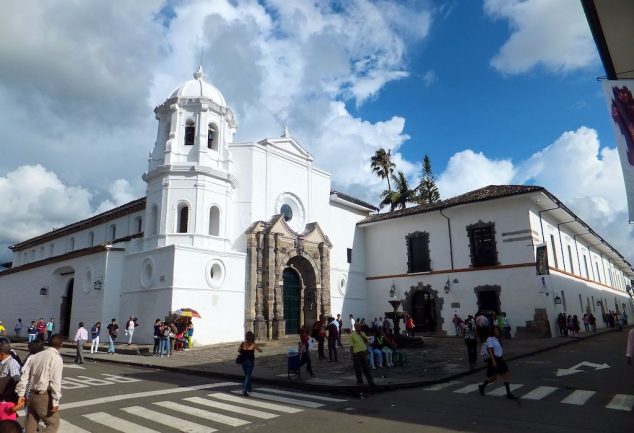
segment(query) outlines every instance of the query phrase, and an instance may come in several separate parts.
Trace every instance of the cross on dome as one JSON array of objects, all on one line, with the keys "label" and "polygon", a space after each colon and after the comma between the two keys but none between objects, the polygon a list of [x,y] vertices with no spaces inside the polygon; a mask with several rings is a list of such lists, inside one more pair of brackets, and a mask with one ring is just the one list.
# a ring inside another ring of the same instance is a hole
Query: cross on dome
[{"label": "cross on dome", "polygon": [[203,70],[202,65],[201,66],[200,64],[198,69],[193,75],[196,80],[201,80],[199,79],[205,80],[207,77]]}]

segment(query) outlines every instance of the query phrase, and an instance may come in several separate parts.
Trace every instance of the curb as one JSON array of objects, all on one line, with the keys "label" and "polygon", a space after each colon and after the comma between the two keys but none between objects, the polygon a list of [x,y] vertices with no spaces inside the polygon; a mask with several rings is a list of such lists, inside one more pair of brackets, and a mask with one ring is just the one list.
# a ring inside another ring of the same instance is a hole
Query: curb
[{"label": "curb", "polygon": [[[372,389],[367,385],[360,386],[354,385],[315,384],[284,379],[269,378],[253,376],[253,384],[274,385],[284,388],[317,391],[335,395],[358,396],[359,392],[386,392],[401,389],[407,389],[423,387],[458,379],[486,369],[485,365],[479,367],[439,378],[400,383],[377,385]],[[214,371],[204,371],[192,369],[185,367],[164,366],[140,362],[134,362],[109,358],[99,359],[100,362],[146,368],[195,376],[221,379],[242,382],[245,377],[241,374],[237,374]],[[510,357],[507,361],[517,360],[579,342],[612,332],[619,332],[613,329],[609,329],[585,335],[581,337],[565,340],[548,347],[537,349]],[[65,358],[74,358],[73,354],[61,354]],[[623,328],[625,330],[632,326]]]}]

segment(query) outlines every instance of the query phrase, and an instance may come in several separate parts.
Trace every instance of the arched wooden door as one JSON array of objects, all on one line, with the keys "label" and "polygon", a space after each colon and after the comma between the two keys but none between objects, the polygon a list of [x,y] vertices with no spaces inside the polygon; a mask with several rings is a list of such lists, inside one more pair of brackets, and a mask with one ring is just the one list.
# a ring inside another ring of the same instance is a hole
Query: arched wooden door
[{"label": "arched wooden door", "polygon": [[299,332],[300,324],[300,312],[301,290],[301,283],[298,274],[292,268],[286,268],[283,272],[283,311],[285,323],[285,334],[296,334]]},{"label": "arched wooden door", "polygon": [[415,325],[415,331],[420,332],[435,332],[437,324],[436,301],[430,292],[426,291],[419,291],[414,296],[412,303],[412,315]]},{"label": "arched wooden door", "polygon": [[62,297],[62,301],[60,309],[59,332],[61,336],[67,337],[69,336],[71,324],[73,295],[74,289],[74,278],[71,278],[67,284],[66,296]]}]

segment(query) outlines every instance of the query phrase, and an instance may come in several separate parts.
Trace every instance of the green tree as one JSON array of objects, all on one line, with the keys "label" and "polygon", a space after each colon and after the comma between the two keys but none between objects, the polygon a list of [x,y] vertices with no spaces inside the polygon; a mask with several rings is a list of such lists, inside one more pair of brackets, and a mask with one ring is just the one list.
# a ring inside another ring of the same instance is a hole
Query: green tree
[{"label": "green tree", "polygon": [[394,171],[395,165],[391,158],[391,150],[386,151],[382,147],[376,151],[375,155],[371,159],[371,167],[373,172],[383,179],[387,179],[388,186],[388,190],[391,194],[392,190],[390,180],[390,176],[392,176]]},{"label": "green tree", "polygon": [[430,159],[428,155],[424,155],[420,182],[416,189],[417,191],[416,201],[420,204],[431,204],[439,201],[440,199],[439,191],[436,185],[436,179],[433,174]]},{"label": "green tree", "polygon": [[415,190],[410,189],[408,182],[402,171],[399,171],[397,175],[392,174],[391,176],[395,186],[395,191],[385,190],[381,195],[381,202],[379,207],[382,208],[387,205],[390,205],[390,211],[394,211],[396,209],[405,209],[408,202],[415,202],[416,194]]}]

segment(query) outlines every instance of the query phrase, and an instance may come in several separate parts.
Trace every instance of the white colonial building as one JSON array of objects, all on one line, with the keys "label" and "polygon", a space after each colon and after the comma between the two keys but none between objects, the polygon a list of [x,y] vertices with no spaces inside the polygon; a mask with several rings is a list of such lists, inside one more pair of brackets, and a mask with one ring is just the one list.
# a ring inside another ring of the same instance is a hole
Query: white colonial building
[{"label": "white colonial building", "polygon": [[[506,311],[516,327],[543,334],[553,327],[557,312],[577,314],[610,310],[633,313],[629,286],[634,273],[627,260],[545,189],[531,186],[491,186],[431,205],[378,215],[374,206],[332,189],[330,175],[314,166],[313,157],[285,131],[282,137],[253,143],[235,143],[236,121],[221,92],[207,82],[201,68],[192,79],[177,87],[155,111],[158,122],[157,138],[143,180],[148,184],[146,197],[12,246],[14,259],[0,275],[0,319],[8,323],[20,317],[25,321],[52,317],[59,318],[61,334],[72,335],[79,321],[89,324],[137,316],[141,325],[134,335],[138,342],[151,342],[153,321],[183,307],[195,308],[203,317],[195,320],[195,340],[201,344],[242,340],[245,330],[253,330],[259,338],[275,338],[296,332],[303,323],[310,324],[321,314],[352,314],[369,319],[389,311],[389,290],[404,301],[404,310],[413,315],[419,331],[451,333],[453,313],[464,316],[479,309]],[[536,275],[536,247],[548,250],[547,275]]]}]

